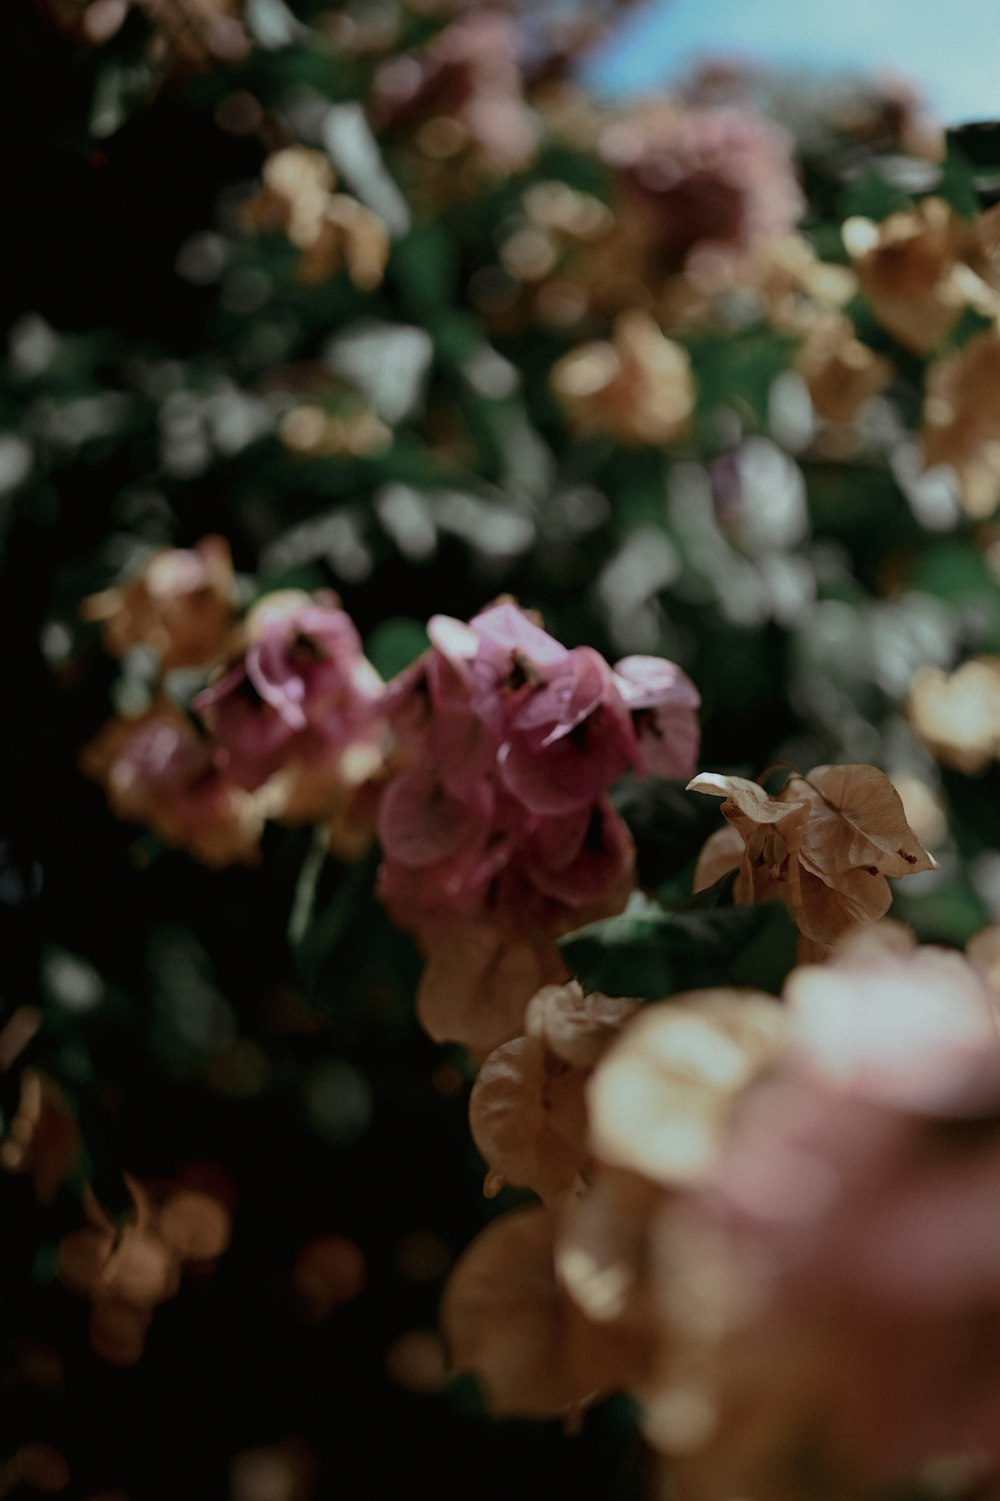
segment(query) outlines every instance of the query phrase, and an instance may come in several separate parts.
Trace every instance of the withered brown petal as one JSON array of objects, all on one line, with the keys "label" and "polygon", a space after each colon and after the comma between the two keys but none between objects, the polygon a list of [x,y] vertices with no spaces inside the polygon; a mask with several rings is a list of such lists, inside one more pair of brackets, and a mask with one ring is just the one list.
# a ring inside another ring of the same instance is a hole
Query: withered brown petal
[{"label": "withered brown petal", "polygon": [[544,986],[530,1001],[524,1020],[528,1036],[539,1038],[558,1057],[580,1069],[592,1068],[616,1036],[625,1022],[636,1011],[638,1003],[624,998],[608,997],[597,992],[585,993],[577,980],[565,984]]},{"label": "withered brown petal", "polygon": [[[821,852],[824,867],[835,870],[874,865],[882,875],[895,877],[935,869],[938,864],[922,846],[908,825],[900,796],[885,774],[873,766],[857,765],[819,766],[809,773],[808,782],[838,814],[842,827],[833,832],[833,847]],[[810,845],[810,853],[818,865],[817,853]]]},{"label": "withered brown petal", "polygon": [[129,1227],[124,1232],[118,1245],[104,1265],[100,1280],[101,1294],[121,1299],[137,1307],[147,1307],[166,1301],[175,1295],[180,1285],[180,1264],[174,1252],[154,1234],[137,1227]]},{"label": "withered brown petal", "polygon": [[189,1190],[181,1190],[171,1196],[158,1212],[156,1219],[158,1233],[182,1260],[211,1260],[221,1255],[227,1248],[230,1238],[230,1217],[223,1205],[209,1195]]},{"label": "withered brown petal", "polygon": [[525,1010],[532,996],[546,983],[566,979],[566,969],[552,940],[516,938],[487,926],[463,926],[430,953],[418,988],[417,1009],[421,1024],[434,1040],[461,1042],[478,1058],[484,1058],[492,1049],[522,1033]]},{"label": "withered brown petal", "polygon": [[470,1126],[475,1143],[491,1169],[490,1179],[496,1189],[504,1182],[533,1189],[544,1200],[550,1200],[572,1186],[588,1155],[584,1073],[548,1052],[539,1038],[527,1037],[514,1040],[493,1051],[484,1063],[470,1097]]},{"label": "withered brown petal", "polygon": [[687,790],[725,798],[724,814],[738,827],[739,820],[734,813],[755,824],[781,824],[807,805],[805,799],[790,798],[781,800],[772,797],[757,783],[745,778],[711,773],[700,773],[687,784]]},{"label": "withered brown petal", "polygon": [[587,1354],[591,1330],[556,1278],[553,1257],[555,1218],[550,1210],[536,1205],[504,1215],[482,1232],[460,1259],[449,1282],[442,1306],[443,1325],[454,1369],[474,1373],[482,1383],[493,1411],[502,1416],[554,1416],[568,1412],[600,1394],[603,1377]]},{"label": "withered brown petal", "polygon": [[738,830],[728,824],[710,834],[697,859],[692,886],[693,891],[697,893],[710,887],[722,877],[738,867],[744,850],[744,840]]},{"label": "withered brown petal", "polygon": [[892,896],[887,880],[872,867],[865,866],[841,870],[834,875],[818,872],[803,858],[791,865],[789,879],[790,900],[796,923],[801,933],[821,944],[831,944],[853,925],[874,923],[884,916],[891,904]]},{"label": "withered brown petal", "polygon": [[775,999],[761,992],[718,988],[688,992],[641,1011],[593,1074],[588,1091],[592,1142],[596,1156],[610,1165],[628,1169],[666,1187],[698,1181],[715,1162],[732,1100],[778,1052],[784,1040],[784,1013]]}]

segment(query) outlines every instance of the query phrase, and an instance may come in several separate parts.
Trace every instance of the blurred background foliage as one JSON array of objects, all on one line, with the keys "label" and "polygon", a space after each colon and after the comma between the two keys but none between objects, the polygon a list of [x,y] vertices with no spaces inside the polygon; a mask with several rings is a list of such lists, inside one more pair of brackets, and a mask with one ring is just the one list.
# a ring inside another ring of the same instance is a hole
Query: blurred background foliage
[{"label": "blurred background foliage", "polygon": [[[646,1459],[624,1400],[601,1406],[572,1439],[556,1426],[490,1422],[471,1383],[447,1383],[435,1312],[447,1268],[496,1204],[485,1206],[465,1119],[469,1063],[423,1037],[412,1014],[419,956],[370,899],[374,859],[344,870],[307,829],[266,828],[259,866],[213,870],[112,816],[78,759],[111,713],[142,713],[157,667],[141,647],[114,660],[80,602],[135,572],[156,549],[229,539],[244,602],[276,587],[335,588],[387,678],[419,653],[430,613],[467,617],[507,590],[568,644],[665,655],[681,663],[703,694],[703,765],[755,776],[773,762],[869,761],[889,771],[941,871],[914,878],[896,909],[924,938],[958,944],[999,913],[1000,543],[992,484],[1000,431],[974,412],[962,446],[928,469],[927,403],[947,361],[996,334],[988,212],[1000,184],[1000,138],[989,128],[940,135],[911,94],[853,80],[802,93],[788,80],[707,67],[671,101],[600,105],[574,82],[576,66],[620,7],[191,0],[7,0],[0,22],[5,237],[0,384],[0,611],[12,723],[3,743],[4,834],[0,849],[2,1178],[0,1494],[298,1501],[315,1495],[640,1495]],[[112,1219],[132,1213],[135,1182],[157,1186],[156,1246],[178,1184],[232,1216],[231,1248],[190,1257],[179,1296],[127,1294],[130,1336],[96,1332],[89,1303],[58,1269],[70,1235],[102,1235],[85,1183]],[[680,897],[715,811],[631,786],[618,797],[637,839],[643,883]],[[889,217],[930,203],[946,205],[948,245],[928,250],[901,323],[865,257]],[[926,340],[927,302],[957,263],[977,278]],[[185,707],[201,679],[175,673],[168,689]],[[946,677],[974,658],[978,679]]]}]

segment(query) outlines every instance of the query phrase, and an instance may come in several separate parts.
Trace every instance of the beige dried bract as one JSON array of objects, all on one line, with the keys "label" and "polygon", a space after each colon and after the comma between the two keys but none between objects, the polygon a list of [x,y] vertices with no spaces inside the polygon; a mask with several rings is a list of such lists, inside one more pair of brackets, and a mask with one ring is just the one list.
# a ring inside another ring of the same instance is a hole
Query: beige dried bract
[{"label": "beige dried bract", "polygon": [[513,1211],[497,1220],[472,1243],[455,1268],[442,1305],[442,1321],[454,1369],[474,1373],[482,1383],[493,1412],[501,1416],[555,1416],[569,1413],[620,1385],[624,1375],[614,1342],[602,1339],[561,1285],[554,1270],[553,1249],[556,1222],[551,1212],[541,1206]]},{"label": "beige dried bract", "polygon": [[235,611],[235,580],[229,544],[220,536],[207,536],[192,549],[167,549],[154,553],[139,573],[126,583],[86,598],[80,610],[85,619],[102,623],[105,648],[118,658],[139,645],[155,652],[165,673],[177,668],[206,666],[222,654]]},{"label": "beige dried bract", "polygon": [[739,831],[729,823],[717,830],[710,835],[698,856],[693,877],[693,889],[696,893],[706,890],[724,877],[738,868],[744,851],[744,840]]},{"label": "beige dried bract", "polygon": [[495,1048],[521,1035],[527,1003],[543,985],[567,979],[566,970],[554,941],[543,937],[520,937],[487,925],[467,924],[449,931],[446,940],[432,948],[418,987],[417,1010],[420,1023],[435,1041],[461,1042],[476,1057],[482,1059]]},{"label": "beige dried bract", "polygon": [[930,197],[913,209],[891,215],[880,224],[861,218],[848,219],[842,228],[844,243],[852,259],[863,292],[880,323],[904,346],[917,354],[926,355],[943,340],[956,323],[967,301],[959,266],[971,245],[969,226],[942,200]]},{"label": "beige dried bract", "polygon": [[721,988],[684,993],[656,1006],[646,1007],[628,1026],[593,1075],[588,1093],[594,1154],[605,1164],[628,1170],[666,1188],[699,1180],[711,1167],[718,1152],[733,1100],[760,1071],[769,1065],[783,1046],[785,1015],[775,999],[761,992]]},{"label": "beige dried bract", "polygon": [[298,278],[305,285],[315,285],[327,279],[343,266],[350,279],[359,290],[371,291],[381,286],[390,250],[390,237],[386,226],[378,215],[349,195],[337,193],[328,198],[319,231],[303,249]]},{"label": "beige dried bract", "polygon": [[336,180],[331,163],[323,152],[298,145],[285,147],[268,157],[263,167],[263,189],[244,206],[246,224],[261,232],[283,233],[300,252],[299,278],[306,286],[320,283],[343,267],[360,290],[372,290],[381,285],[390,248],[389,231],[380,217],[352,196],[334,191]]},{"label": "beige dried bract", "polygon": [[[260,858],[260,839],[266,819],[278,811],[273,790],[266,785],[253,794],[231,782],[212,763],[208,752],[201,753],[198,735],[176,704],[160,698],[144,715],[134,718],[118,716],[109,721],[79,755],[81,770],[104,787],[112,812],[123,820],[147,825],[167,844],[188,850],[207,865],[216,869],[235,863],[257,864]],[[191,752],[190,776],[182,769],[175,780],[150,775],[149,756],[136,756],[135,747],[144,740],[152,753],[166,761],[176,748]],[[162,753],[155,745],[162,738]]]},{"label": "beige dried bract", "polygon": [[[9,1173],[30,1175],[37,1199],[43,1204],[51,1203],[59,1190],[78,1168],[81,1160],[82,1140],[79,1127],[61,1091],[53,1080],[36,1068],[29,1066],[22,1069],[19,1081],[19,1101],[0,1147],[0,1166]],[[12,1060],[3,1063],[4,1070]],[[4,1034],[11,1028],[9,1021]]]},{"label": "beige dried bract", "polygon": [[524,1019],[528,1037],[540,1039],[556,1057],[581,1070],[592,1069],[638,1007],[637,1002],[624,998],[606,996],[598,992],[585,992],[577,980],[566,984],[544,986],[530,1002]]},{"label": "beige dried bract", "polygon": [[[818,869],[838,871],[875,864],[881,874],[895,877],[935,868],[936,862],[926,853],[907,823],[901,800],[889,779],[879,769],[864,765],[836,765],[816,767],[805,780],[812,806],[802,846]],[[795,777],[792,782],[797,791],[803,779]]]},{"label": "beige dried bract", "polygon": [[556,1269],[561,1282],[586,1317],[615,1337],[632,1342],[636,1353],[636,1371],[641,1368],[653,1337],[647,1242],[652,1220],[668,1191],[638,1174],[596,1163],[586,1193],[566,1199],[561,1204],[555,1248]]},{"label": "beige dried bract", "polygon": [[851,322],[841,314],[820,314],[809,326],[803,343],[795,359],[795,366],[805,381],[816,413],[829,423],[846,426],[854,422],[862,407],[887,384],[892,375],[892,365],[856,338]]},{"label": "beige dried bract", "polygon": [[1000,751],[1000,657],[977,657],[969,659],[951,674],[931,665],[919,669],[912,683],[908,708],[909,717],[918,736],[939,761],[970,775],[983,771]]},{"label": "beige dried bract", "polygon": [[507,1183],[533,1189],[545,1201],[553,1200],[576,1184],[588,1155],[586,1135],[585,1076],[551,1054],[539,1039],[524,1036],[502,1045],[487,1057],[474,1085],[470,1101],[470,1126],[474,1142],[489,1166],[485,1192],[491,1197]]},{"label": "beige dried bract", "polygon": [[546,1202],[582,1184],[581,1176],[590,1159],[585,1092],[590,1072],[636,1008],[635,1002],[593,994],[586,996],[577,982],[546,986],[530,1001],[525,1020],[527,1034],[495,1049],[483,1064],[470,1098],[470,1124],[474,1141],[489,1167],[485,1190],[492,1196],[508,1183],[533,1189]]},{"label": "beige dried bract", "polygon": [[[888,778],[876,768],[864,765],[817,767],[807,778],[795,773],[774,798],[748,779],[705,773],[692,780],[689,789],[724,798],[722,812],[743,841],[733,893],[737,905],[778,898],[787,902],[801,934],[819,944],[830,944],[854,923],[871,923],[886,914],[892,899],[886,878],[937,868],[907,823],[901,800]],[[706,861],[695,878],[703,881],[709,869]],[[712,869],[718,864],[718,847],[712,851]]]},{"label": "beige dried bract", "polygon": [[949,464],[958,476],[962,506],[971,517],[982,518],[992,515],[1000,498],[1000,409],[995,396],[1000,377],[1000,333],[992,328],[970,339],[959,352],[932,365],[926,375],[926,393],[921,434],[925,467]]},{"label": "beige dried bract", "polygon": [[998,994],[1000,994],[1000,924],[995,923],[986,927],[969,939],[965,950],[967,958]]},{"label": "beige dried bract", "polygon": [[230,1215],[223,1205],[209,1195],[172,1185],[154,1199],[148,1187],[126,1174],[125,1180],[132,1202],[131,1214],[119,1224],[111,1218],[88,1187],[82,1200],[87,1223],[64,1238],[59,1248],[58,1277],[69,1290],[88,1299],[92,1305],[89,1332],[95,1354],[111,1363],[124,1366],[135,1364],[142,1356],[146,1335],[155,1307],[177,1295],[186,1262],[209,1263],[225,1252],[230,1240]]},{"label": "beige dried bract", "polygon": [[928,1116],[974,1116],[979,1101],[984,1112],[993,1111],[1000,1096],[1000,1007],[981,964],[989,943],[981,945],[979,964],[955,951],[928,945],[917,946],[912,932],[889,922],[843,940],[825,965],[802,965],[791,973],[784,991],[797,1061],[824,1086],[848,1091],[857,1098]]},{"label": "beige dried bract", "polygon": [[604,433],[631,447],[670,443],[685,433],[694,407],[695,393],[688,355],[682,347],[665,337],[648,313],[635,309],[621,314],[616,321],[612,340],[585,344],[562,357],[552,369],[553,386],[571,426],[582,435]]}]

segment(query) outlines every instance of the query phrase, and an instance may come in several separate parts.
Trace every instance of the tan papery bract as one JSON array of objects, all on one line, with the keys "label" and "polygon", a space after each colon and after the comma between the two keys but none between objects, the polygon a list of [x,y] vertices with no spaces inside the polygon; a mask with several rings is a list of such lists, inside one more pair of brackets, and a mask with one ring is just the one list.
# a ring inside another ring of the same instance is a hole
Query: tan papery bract
[{"label": "tan papery bract", "polygon": [[585,1193],[562,1201],[555,1244],[555,1264],[560,1281],[582,1312],[618,1346],[625,1361],[629,1386],[636,1386],[646,1368],[658,1336],[655,1324],[655,1302],[649,1278],[648,1240],[652,1222],[668,1191],[638,1174],[597,1163]]},{"label": "tan papery bract", "polygon": [[507,1183],[532,1189],[547,1202],[574,1186],[587,1159],[585,1088],[585,1074],[552,1055],[539,1039],[522,1036],[491,1052],[480,1070],[470,1098],[470,1127],[474,1142],[489,1166],[485,1189],[491,1197]]},{"label": "tan papery bract", "polygon": [[572,428],[582,434],[607,433],[629,447],[670,443],[684,434],[694,407],[695,393],[688,355],[681,346],[666,338],[649,314],[636,308],[618,315],[612,340],[584,345],[563,356],[552,369],[552,384]]},{"label": "tan papery bract", "polygon": [[139,1362],[155,1307],[177,1295],[186,1263],[209,1263],[224,1252],[230,1240],[230,1215],[221,1203],[207,1194],[171,1185],[154,1200],[148,1187],[126,1173],[125,1180],[132,1202],[132,1213],[120,1224],[111,1219],[89,1186],[84,1193],[83,1206],[87,1224],[65,1236],[58,1249],[58,1276],[66,1288],[92,1303],[89,1333],[95,1354],[113,1364],[128,1366]]},{"label": "tan papery bract", "polygon": [[165,698],[158,698],[146,713],[134,719],[118,716],[108,721],[80,753],[80,769],[103,786],[113,813],[123,820],[147,825],[167,844],[189,850],[196,858],[214,869],[235,863],[258,864],[260,859],[260,840],[266,819],[279,813],[276,790],[267,785],[252,794],[219,776],[217,795],[195,809],[178,792],[156,787],[137,772],[128,755],[132,738],[160,721],[168,726],[189,726],[179,706]]},{"label": "tan papery bract", "polygon": [[1000,996],[1000,924],[994,923],[983,929],[968,940],[965,950],[968,959]]},{"label": "tan papery bract", "polygon": [[666,1002],[643,1008],[595,1071],[588,1090],[591,1136],[595,1155],[605,1164],[625,1169],[665,1188],[700,1180],[716,1160],[733,1100],[779,1053],[785,1037],[785,1014],[774,998],[757,991],[717,988],[683,993]]},{"label": "tan papery bract", "polygon": [[809,327],[802,345],[795,359],[795,366],[805,381],[816,413],[828,422],[846,427],[854,422],[862,407],[888,383],[893,373],[891,364],[857,339],[850,319],[838,313],[819,313]]},{"label": "tan papery bract", "polygon": [[744,839],[736,828],[728,824],[710,834],[698,856],[693,877],[692,888],[694,893],[706,890],[729,873],[738,869],[745,846]]},{"label": "tan papery bract", "polygon": [[[909,828],[899,795],[883,772],[866,765],[817,767],[807,778],[795,773],[775,798],[758,785],[743,778],[702,773],[689,784],[690,789],[723,798],[722,813],[744,842],[733,894],[738,905],[780,897],[788,903],[801,934],[818,944],[832,944],[851,924],[877,921],[889,909],[891,894],[886,877],[935,869],[936,863]],[[717,843],[695,873],[700,885],[732,847],[731,839],[725,849]]]},{"label": "tan papery bract", "polygon": [[295,144],[272,153],[263,164],[263,189],[243,207],[246,224],[259,231],[284,233],[300,252],[299,281],[312,286],[332,276],[343,266],[358,289],[370,292],[381,284],[390,248],[389,232],[380,217],[352,196],[335,192],[336,177],[325,153]]},{"label": "tan papery bract", "polygon": [[[43,1204],[51,1203],[59,1189],[79,1166],[82,1148],[81,1131],[60,1089],[53,1080],[36,1068],[29,1066],[22,1069],[19,1082],[19,1102],[0,1146],[0,1167],[11,1173],[30,1175],[38,1201]],[[1,1064],[5,1070],[14,1059],[9,1058]],[[5,1037],[11,1027],[8,1021]]]},{"label": "tan papery bract", "polygon": [[789,1046],[779,1067],[741,1095],[719,1166],[696,1192],[664,1200],[650,1227],[647,1248],[658,1338],[642,1395],[645,1433],[669,1458],[679,1497],[700,1501],[740,1495],[787,1501],[868,1501],[936,1455],[980,1449],[993,1464],[996,1398],[984,1361],[995,1300],[995,1259],[983,1245],[995,1232],[995,1215],[984,1208],[983,1187],[994,1180],[1000,1069],[997,999],[959,953],[923,945],[899,924],[883,923],[845,936],[824,966],[795,969],[786,987]]},{"label": "tan papery bract", "polygon": [[963,279],[956,273],[963,258],[972,248],[969,226],[940,198],[926,198],[914,209],[892,214],[880,224],[861,218],[848,219],[843,227],[843,237],[865,296],[870,300],[876,318],[904,346],[920,356],[930,353],[951,331],[967,302]]},{"label": "tan papery bract", "polygon": [[483,1385],[492,1411],[500,1416],[542,1417],[569,1414],[621,1384],[625,1374],[614,1342],[602,1338],[561,1285],[555,1273],[553,1250],[556,1222],[551,1210],[537,1206],[516,1210],[499,1218],[478,1236],[459,1261],[448,1284],[442,1307],[442,1321],[454,1369],[475,1374]]},{"label": "tan papery bract", "polygon": [[563,985],[545,985],[529,1003],[525,1020],[527,1035],[502,1045],[486,1058],[470,1097],[470,1124],[474,1141],[489,1167],[485,1190],[492,1196],[506,1183],[533,1189],[546,1202],[574,1187],[582,1187],[581,1176],[590,1158],[585,1097],[586,1082],[592,1069],[636,1007],[636,1002],[594,994],[586,995],[575,980]]},{"label": "tan papery bract", "polygon": [[622,997],[609,997],[597,992],[585,992],[577,980],[565,984],[544,986],[532,999],[526,1012],[525,1025],[528,1036],[542,1040],[555,1056],[581,1070],[592,1069],[638,1007],[637,1002]]},{"label": "tan papery bract", "polygon": [[139,645],[153,650],[164,673],[178,668],[207,666],[223,652],[235,610],[235,580],[230,549],[225,539],[214,535],[203,538],[193,550],[165,549],[154,553],[137,575],[125,583],[86,598],[80,608],[84,619],[101,623],[105,648],[118,658]]},{"label": "tan papery bract", "polygon": [[993,396],[1000,374],[1000,335],[994,327],[970,339],[960,351],[931,365],[926,374],[926,393],[921,434],[925,467],[949,464],[958,476],[962,506],[971,517],[982,518],[992,515],[1000,498],[1000,417]]},{"label": "tan papery bract", "polygon": [[913,678],[907,711],[916,734],[941,763],[970,775],[983,771],[1000,751],[1000,657],[973,657],[949,674],[931,664],[920,668]]},{"label": "tan papery bract", "polygon": [[418,988],[417,1013],[422,1026],[436,1042],[451,1041],[463,1044],[479,1060],[497,1047],[522,1034],[527,1003],[544,984],[564,981],[568,974],[554,941],[543,936],[519,937],[494,927],[469,923],[456,927],[430,951]]}]

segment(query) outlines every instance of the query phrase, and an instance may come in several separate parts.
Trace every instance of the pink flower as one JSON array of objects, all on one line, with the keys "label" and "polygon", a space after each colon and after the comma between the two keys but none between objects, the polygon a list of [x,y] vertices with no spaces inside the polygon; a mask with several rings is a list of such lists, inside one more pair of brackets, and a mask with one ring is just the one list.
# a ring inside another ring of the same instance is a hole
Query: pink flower
[{"label": "pink flower", "polygon": [[422,51],[399,56],[381,65],[376,74],[373,105],[377,128],[401,132],[420,143],[422,125],[447,118],[456,150],[463,145],[473,148],[487,169],[502,175],[523,169],[537,151],[539,123],[524,98],[519,53],[519,33],[508,17],[487,11],[462,16],[443,29]]},{"label": "pink flower", "polygon": [[544,894],[569,907],[583,907],[598,903],[612,892],[631,890],[634,854],[631,837],[625,825],[606,797],[601,798],[580,810],[542,821],[525,845],[525,865],[533,884]]},{"label": "pink flower", "polygon": [[[461,924],[503,904],[499,898],[491,900],[491,893],[510,859],[510,852],[505,841],[484,824],[473,841],[459,846],[446,856],[419,866],[407,864],[386,854],[378,879],[378,894],[398,925],[414,933],[425,948],[431,950],[453,933],[456,921]],[[524,902],[519,904],[519,915],[523,915]]]},{"label": "pink flower", "polygon": [[[752,1086],[736,1109],[723,1157],[707,1185],[663,1222],[706,1233],[724,1256],[738,1305],[756,1312],[734,1323],[702,1369],[713,1372],[719,1448],[739,1467],[735,1413],[752,1414],[754,1433],[777,1435],[771,1482],[799,1439],[813,1444],[852,1495],[847,1476],[868,1490],[900,1483],[931,1460],[965,1454],[1000,1468],[1000,1043],[997,996],[961,954],[911,946],[890,932],[885,941],[864,934],[828,965],[795,970],[785,992],[791,1012],[791,1044],[784,1064]],[[746,1473],[726,1474],[726,1493],[750,1489]]]},{"label": "pink flower", "polygon": [[383,843],[395,861],[409,868],[420,868],[448,860],[481,842],[485,830],[489,828],[493,807],[492,789],[487,781],[478,785],[475,804],[464,803],[450,793],[437,771],[431,767],[417,767],[398,775],[383,795],[380,816],[380,832]]},{"label": "pink flower", "polygon": [[472,665],[472,706],[481,719],[500,737],[504,735],[513,712],[570,657],[569,650],[532,621],[513,602],[503,601],[474,617],[469,628],[476,636],[476,650]]},{"label": "pink flower", "polygon": [[156,707],[140,720],[112,720],[84,752],[83,769],[104,785],[112,808],[118,817],[148,825],[168,844],[187,848],[208,865],[223,866],[236,861],[255,862],[266,811],[261,801],[236,785],[227,773],[216,750],[173,705]]},{"label": "pink flower", "polygon": [[745,251],[764,236],[788,232],[800,219],[804,202],[795,174],[789,137],[779,127],[749,109],[729,107],[684,109],[662,99],[638,105],[604,133],[601,152],[616,170],[626,209],[643,227],[666,266],[679,266],[692,250]]},{"label": "pink flower", "polygon": [[196,699],[194,707],[203,715],[217,745],[228,754],[234,777],[249,790],[261,786],[290,759],[320,764],[337,758],[351,743],[377,738],[377,701],[381,685],[363,655],[360,638],[348,615],[341,609],[308,601],[303,595],[291,594],[262,600],[247,620],[249,643],[241,660]]},{"label": "pink flower", "polygon": [[692,682],[676,664],[662,659],[645,656],[631,656],[618,662],[615,667],[619,690],[626,705],[632,713],[635,732],[638,738],[641,764],[645,771],[666,778],[690,778],[696,769],[700,738],[700,726],[697,713],[701,703],[700,695]]},{"label": "pink flower", "polygon": [[430,650],[386,688],[381,706],[396,736],[404,769],[384,796],[378,825],[385,859],[379,888],[396,921],[413,928],[426,946],[446,920],[474,916],[514,932],[557,933],[590,917],[619,910],[631,888],[634,851],[630,835],[606,797],[607,788],[630,767],[645,763],[671,775],[688,775],[697,743],[696,692],[679,668],[647,658],[628,658],[617,673],[589,646],[568,650],[510,600],[501,600],[466,623],[439,615],[429,621]]},{"label": "pink flower", "polygon": [[524,697],[512,714],[507,737],[500,753],[500,774],[507,789],[535,814],[561,814],[585,806],[637,761],[637,744],[631,722],[610,667],[594,650],[583,646],[566,655],[545,681]]}]

